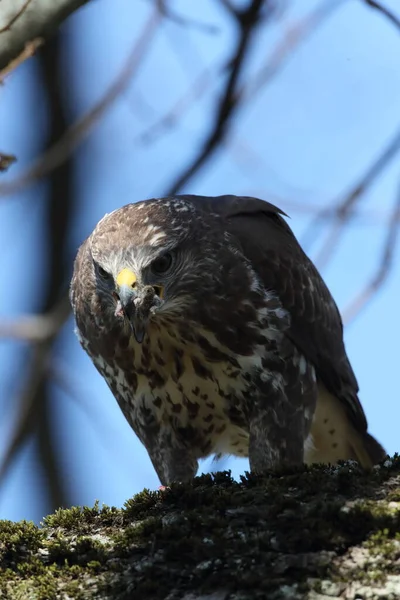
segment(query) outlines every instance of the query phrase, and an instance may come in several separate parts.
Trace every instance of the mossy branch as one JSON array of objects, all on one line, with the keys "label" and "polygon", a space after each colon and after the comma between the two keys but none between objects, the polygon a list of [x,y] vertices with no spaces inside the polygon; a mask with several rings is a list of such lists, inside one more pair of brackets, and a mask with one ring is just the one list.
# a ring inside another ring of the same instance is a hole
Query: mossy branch
[{"label": "mossy branch", "polygon": [[196,478],[191,485],[174,485],[162,492],[144,491],[127,501],[123,509],[100,507],[60,510],[45,519],[40,528],[29,522],[0,521],[0,599],[80,599],[95,598],[155,600],[207,600],[306,599],[310,600],[400,598],[400,459],[397,455],[369,473],[362,472],[354,462],[334,467],[314,466],[300,471],[269,475],[263,478],[248,475],[236,483],[227,472]]}]

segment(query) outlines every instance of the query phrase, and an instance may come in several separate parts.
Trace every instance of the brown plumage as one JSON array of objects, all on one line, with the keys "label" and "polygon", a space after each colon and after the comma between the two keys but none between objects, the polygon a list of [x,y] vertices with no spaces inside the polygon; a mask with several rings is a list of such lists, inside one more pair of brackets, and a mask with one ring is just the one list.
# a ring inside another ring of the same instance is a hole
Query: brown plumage
[{"label": "brown plumage", "polygon": [[129,204],[103,218],[78,252],[71,287],[71,298],[80,342],[110,387],[128,421],[144,445],[163,484],[195,476],[199,459],[211,454],[229,453],[249,457],[251,470],[259,472],[304,462],[334,463],[341,459],[356,459],[367,469],[384,458],[385,451],[367,431],[367,421],[358,397],[358,385],[344,348],[342,323],[336,304],[316,268],[303,252],[277,206],[255,198],[226,196],[212,198],[186,195]]}]

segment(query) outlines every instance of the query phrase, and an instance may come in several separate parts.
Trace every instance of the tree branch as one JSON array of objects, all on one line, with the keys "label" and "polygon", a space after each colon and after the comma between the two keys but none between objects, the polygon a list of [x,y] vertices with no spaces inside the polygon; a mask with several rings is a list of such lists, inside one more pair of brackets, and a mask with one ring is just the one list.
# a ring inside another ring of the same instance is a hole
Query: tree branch
[{"label": "tree branch", "polygon": [[107,110],[126,88],[141,65],[144,57],[150,46],[159,25],[163,17],[159,11],[155,10],[151,14],[138,39],[135,43],[121,71],[106,91],[102,98],[86,113],[80,118],[45,152],[29,167],[14,179],[0,184],[0,196],[6,196],[14,194],[36,180],[46,176],[65,161],[88,134]]},{"label": "tree branch", "polygon": [[316,217],[312,220],[303,237],[302,245],[307,246],[310,240],[315,239],[315,235],[322,220],[327,217],[331,217],[331,228],[322,247],[315,260],[319,268],[325,267],[328,261],[332,256],[334,251],[338,246],[340,238],[346,226],[351,220],[357,205],[363,196],[381,174],[388,165],[391,160],[400,152],[400,127],[384,149],[368,167],[359,180],[344,197],[334,202],[327,208],[323,208]]},{"label": "tree branch", "polygon": [[356,296],[343,313],[343,321],[346,324],[355,319],[382,287],[387,279],[393,266],[395,251],[397,246],[400,223],[400,190],[399,188],[392,213],[387,226],[387,231],[383,248],[381,259],[374,274],[361,292]]},{"label": "tree branch", "polygon": [[[226,87],[216,109],[215,119],[205,140],[197,155],[178,177],[170,187],[168,194],[174,195],[196,174],[203,165],[214,153],[226,135],[227,129],[238,106],[238,99],[237,95],[240,77],[252,42],[254,38],[254,31],[261,18],[261,14],[264,4],[262,0],[252,0],[246,9],[234,15],[240,28],[239,38],[230,61],[230,73]],[[268,6],[272,11],[272,3],[268,2]]]},{"label": "tree branch", "polygon": [[0,4],[0,70],[4,69],[10,62],[22,53],[27,43],[38,37],[46,37],[53,31],[71,14],[90,0],[37,0],[25,1],[21,4],[13,0],[2,0]]},{"label": "tree branch", "polygon": [[381,3],[374,0],[362,0],[363,3],[374,9],[378,11],[385,17],[396,27],[400,30],[400,18],[395,15],[393,11],[390,10],[386,7],[381,4]]}]

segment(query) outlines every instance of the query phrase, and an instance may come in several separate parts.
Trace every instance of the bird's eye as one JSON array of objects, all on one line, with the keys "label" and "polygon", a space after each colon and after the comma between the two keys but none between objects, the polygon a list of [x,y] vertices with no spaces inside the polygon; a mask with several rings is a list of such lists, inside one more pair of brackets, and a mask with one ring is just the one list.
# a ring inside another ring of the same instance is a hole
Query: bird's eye
[{"label": "bird's eye", "polygon": [[172,253],[167,252],[156,259],[151,265],[151,269],[154,274],[158,275],[165,274],[170,268],[172,264],[173,260]]},{"label": "bird's eye", "polygon": [[110,280],[111,278],[111,274],[106,271],[105,269],[100,266],[98,266],[98,272],[100,277],[105,280]]}]

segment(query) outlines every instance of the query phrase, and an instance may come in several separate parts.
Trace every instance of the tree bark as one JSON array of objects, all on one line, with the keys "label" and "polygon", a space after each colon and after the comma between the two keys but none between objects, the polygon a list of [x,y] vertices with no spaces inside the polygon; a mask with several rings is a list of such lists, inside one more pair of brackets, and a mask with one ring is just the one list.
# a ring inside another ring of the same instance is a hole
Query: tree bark
[{"label": "tree bark", "polygon": [[0,597],[12,600],[19,598],[73,599],[206,600],[333,600],[374,600],[400,597],[399,539],[400,513],[400,459],[397,455],[369,473],[362,472],[354,462],[331,468],[319,466],[262,478],[246,475],[239,483],[232,480],[228,472],[196,478],[191,485],[174,485],[162,492],[144,491],[127,501],[123,509],[101,507],[60,510],[45,519],[40,529],[31,523],[0,521]]},{"label": "tree bark", "polygon": [[38,38],[45,38],[50,34],[71,14],[90,0],[0,0],[0,71],[23,52],[26,44]]}]

